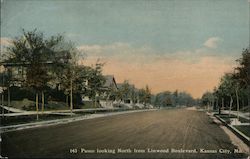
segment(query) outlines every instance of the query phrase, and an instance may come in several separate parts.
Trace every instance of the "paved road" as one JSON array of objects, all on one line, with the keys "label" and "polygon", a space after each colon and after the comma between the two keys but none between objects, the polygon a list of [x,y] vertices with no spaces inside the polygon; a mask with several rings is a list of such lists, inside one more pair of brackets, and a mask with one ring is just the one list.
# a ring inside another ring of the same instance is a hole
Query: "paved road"
[{"label": "paved road", "polygon": [[[220,127],[213,122],[205,113],[193,110],[179,109],[174,109],[170,110],[163,110],[125,114],[76,122],[61,125],[51,126],[40,128],[28,129],[20,131],[6,133],[2,134],[2,156],[17,157],[55,157],[66,158],[73,157],[110,158],[108,157],[122,158],[126,157],[143,158],[147,157],[152,158],[238,158],[244,156],[244,154],[236,154],[232,152],[236,147],[232,145],[229,138]],[[230,150],[231,154],[223,154],[219,153],[219,149],[223,149]],[[199,149],[205,149],[211,151],[208,153],[201,153]],[[103,152],[109,151],[109,153],[96,153],[97,149],[104,150]],[[117,153],[118,148],[124,149],[123,153]],[[140,149],[142,153],[134,153],[135,149]],[[154,153],[153,150],[160,150],[162,153]],[[112,149],[116,150],[116,154],[112,154]],[[72,152],[76,152],[74,148],[78,149],[76,154]],[[174,149],[180,153],[174,153]],[[85,153],[80,152],[84,149]],[[211,153],[217,151],[218,153]],[[189,151],[185,153],[181,152]]]}]

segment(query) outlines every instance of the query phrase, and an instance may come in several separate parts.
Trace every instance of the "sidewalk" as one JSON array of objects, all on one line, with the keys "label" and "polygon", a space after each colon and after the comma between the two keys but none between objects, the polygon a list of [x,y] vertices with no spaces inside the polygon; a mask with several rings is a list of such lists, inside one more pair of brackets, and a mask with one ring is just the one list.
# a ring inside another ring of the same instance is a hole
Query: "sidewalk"
[{"label": "sidewalk", "polygon": [[250,146],[250,138],[247,136],[242,132],[235,128],[235,126],[227,123],[226,121],[219,117],[220,116],[215,115],[215,117],[219,120],[230,130],[237,136],[246,144],[249,146]]},{"label": "sidewalk", "polygon": [[29,112],[24,110],[13,108],[14,107],[3,106],[5,105],[0,105],[0,107],[1,107],[6,110],[14,113],[20,113]]},{"label": "sidewalk", "polygon": [[[28,111],[17,109],[12,107],[8,107],[6,106],[0,105],[3,109],[8,110],[12,112],[14,113],[12,113],[0,114],[1,118],[3,116],[11,117],[12,116],[22,116],[26,115],[47,114],[54,114],[67,115],[71,115],[71,110],[67,109],[69,110],[48,110],[43,112],[39,111],[38,113],[35,111]],[[72,110],[73,114],[75,112],[86,112],[103,111],[107,111],[120,110],[124,110],[121,108],[91,108],[89,109],[74,109]]]},{"label": "sidewalk", "polygon": [[11,131],[26,129],[30,128],[34,128],[38,127],[54,125],[70,123],[71,122],[79,121],[88,119],[92,119],[97,118],[110,116],[115,115],[130,113],[140,112],[151,111],[158,110],[156,109],[144,109],[142,110],[134,110],[118,112],[105,113],[99,114],[90,114],[82,116],[75,117],[63,119],[59,119],[44,121],[30,123],[24,124],[12,125],[8,126],[4,126],[0,127],[0,133]]},{"label": "sidewalk", "polygon": [[[248,154],[248,156],[250,152],[249,151],[249,139],[248,137],[248,142],[245,138],[244,140],[241,135],[232,128],[230,127],[221,120],[214,116],[210,114],[210,118],[213,119],[214,122],[219,125],[219,127],[223,129],[223,130],[229,137],[233,144],[237,146],[240,150]],[[224,123],[226,125],[224,125],[220,123]]]},{"label": "sidewalk", "polygon": [[[242,113],[244,112],[239,112],[239,116],[246,119],[250,120],[250,112]],[[231,114],[235,115],[236,117],[238,113],[237,111],[236,111],[231,111]],[[228,110],[224,110],[221,112],[229,114],[230,111]]]}]

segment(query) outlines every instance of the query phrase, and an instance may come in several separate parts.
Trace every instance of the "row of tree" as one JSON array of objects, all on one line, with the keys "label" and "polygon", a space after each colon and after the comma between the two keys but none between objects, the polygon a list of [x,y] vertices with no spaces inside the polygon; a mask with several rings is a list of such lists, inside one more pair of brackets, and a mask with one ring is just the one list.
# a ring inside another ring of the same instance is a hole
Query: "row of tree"
[{"label": "row of tree", "polygon": [[[0,60],[7,70],[3,74],[3,78],[6,77],[2,81],[3,86],[8,90],[20,82],[22,89],[26,89],[29,91],[34,91],[36,95],[36,110],[38,111],[39,94],[41,96],[42,106],[42,112],[44,109],[44,93],[52,89],[63,91],[67,99],[71,99],[69,103],[72,111],[73,107],[73,96],[84,93],[92,98],[96,98],[96,95],[101,91],[100,87],[104,84],[105,80],[102,74],[102,70],[103,64],[98,61],[94,66],[90,67],[88,66],[78,65],[78,55],[80,53],[72,43],[65,40],[63,36],[59,35],[53,36],[46,38],[43,33],[35,31],[37,30],[27,32],[23,30],[23,35],[14,39],[11,46],[7,47],[6,51]],[[17,79],[13,73],[21,68],[22,78]],[[88,84],[86,85],[87,80]]]},{"label": "row of tree", "polygon": [[227,108],[231,112],[232,109],[236,110],[243,109],[249,109],[250,103],[250,52],[249,48],[246,49],[244,49],[242,53],[242,57],[236,60],[238,64],[237,67],[235,67],[231,73],[225,73],[223,77],[221,79],[218,87],[214,88],[215,89],[211,92],[206,92],[202,97],[202,101],[204,105],[211,106],[214,108],[212,109],[218,109],[220,114],[221,113],[221,109]]},{"label": "row of tree", "polygon": [[[133,102],[150,103],[151,94],[147,85],[145,89],[137,89],[127,81],[125,81],[118,90],[104,90],[103,86],[105,82],[105,78],[102,74],[102,69],[104,64],[99,61],[93,66],[78,65],[79,57],[82,53],[75,47],[73,43],[65,40],[63,36],[59,35],[53,36],[46,38],[43,33],[39,32],[36,30],[27,32],[23,30],[23,35],[12,40],[12,45],[7,48],[5,53],[1,57],[1,62],[7,70],[2,75],[1,83],[8,93],[8,104],[10,107],[10,88],[21,83],[21,88],[35,93],[36,109],[38,113],[39,102],[41,102],[42,112],[44,111],[44,106],[47,99],[44,97],[52,91],[50,95],[56,98],[61,91],[66,99],[66,103],[70,106],[71,110],[73,109],[73,103],[81,102],[81,95],[90,97],[94,103],[95,108],[97,104],[97,97],[105,91],[106,93],[106,99],[113,100],[124,101],[130,98]],[[13,75],[14,70],[18,70],[21,68],[22,77],[18,79]]]},{"label": "row of tree", "polygon": [[178,92],[178,90],[177,90],[173,92],[167,91],[159,93],[154,96],[153,101],[154,105],[158,107],[166,107],[173,106],[171,107],[180,106],[189,106],[196,105],[196,101],[189,93],[183,92]]},{"label": "row of tree", "polygon": [[143,104],[146,106],[147,104],[151,104],[151,92],[148,85],[145,86],[145,88],[139,89],[137,89],[134,85],[130,84],[128,80],[125,80],[123,83],[118,85],[118,90],[116,91],[112,91],[111,94],[111,100],[122,101],[125,103],[134,103],[132,104],[139,103]]}]

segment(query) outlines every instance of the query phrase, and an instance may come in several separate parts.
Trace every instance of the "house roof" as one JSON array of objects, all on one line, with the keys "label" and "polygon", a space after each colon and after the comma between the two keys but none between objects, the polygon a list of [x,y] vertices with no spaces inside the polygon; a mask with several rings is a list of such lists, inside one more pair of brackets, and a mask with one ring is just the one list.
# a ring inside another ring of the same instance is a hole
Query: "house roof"
[{"label": "house roof", "polygon": [[104,87],[111,87],[114,83],[114,85],[117,89],[117,85],[115,79],[113,75],[106,75],[105,77],[104,75],[105,81]]},{"label": "house roof", "polygon": [[[28,66],[32,63],[28,62],[2,62],[4,63],[0,63],[5,67],[9,67],[18,66]],[[47,64],[53,64],[53,62],[51,61],[44,61],[46,62],[42,62],[40,63]]]}]

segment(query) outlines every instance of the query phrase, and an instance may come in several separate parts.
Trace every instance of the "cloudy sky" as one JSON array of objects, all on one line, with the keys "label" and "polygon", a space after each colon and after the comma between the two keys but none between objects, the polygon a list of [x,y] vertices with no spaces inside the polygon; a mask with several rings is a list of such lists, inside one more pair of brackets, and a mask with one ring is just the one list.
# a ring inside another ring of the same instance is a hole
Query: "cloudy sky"
[{"label": "cloudy sky", "polygon": [[172,91],[176,89],[189,92],[195,97],[200,97],[205,91],[213,89],[218,83],[220,78],[224,72],[231,71],[236,59],[240,57],[241,51],[249,45],[249,0],[153,0],[81,0],[70,1],[62,0],[1,0],[1,46],[9,44],[9,40],[21,34],[21,29],[32,30],[35,28],[43,32],[48,36],[60,33],[64,35],[67,39],[73,41],[79,49],[87,55],[86,59],[81,62],[84,64],[90,64],[95,62],[99,58],[106,63],[104,70],[104,74],[113,74],[116,78],[118,83],[126,79],[133,83],[139,88],[149,85],[153,93],[168,90]]}]

